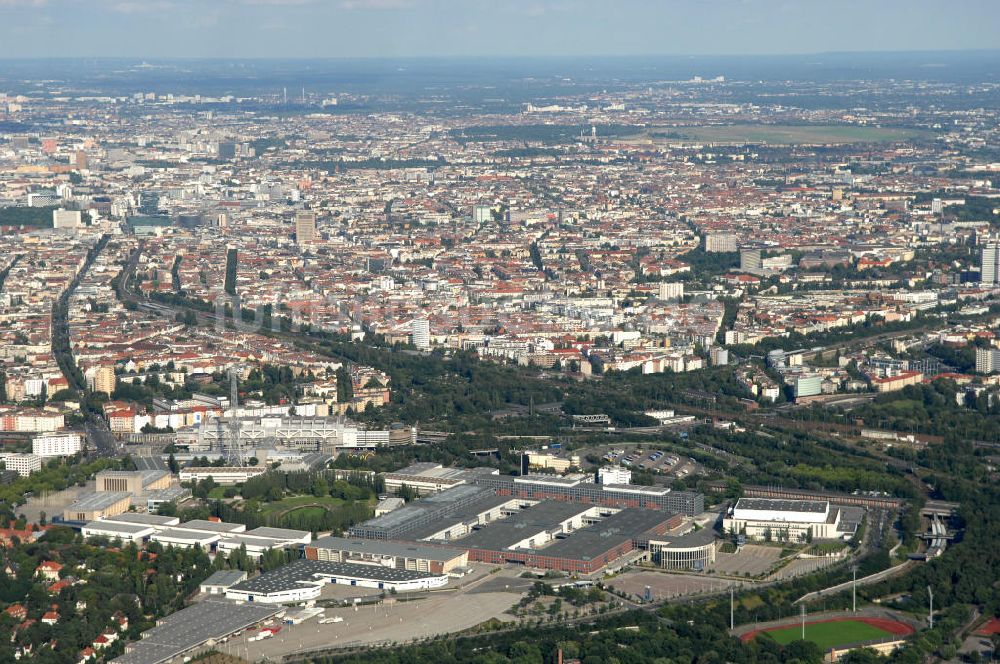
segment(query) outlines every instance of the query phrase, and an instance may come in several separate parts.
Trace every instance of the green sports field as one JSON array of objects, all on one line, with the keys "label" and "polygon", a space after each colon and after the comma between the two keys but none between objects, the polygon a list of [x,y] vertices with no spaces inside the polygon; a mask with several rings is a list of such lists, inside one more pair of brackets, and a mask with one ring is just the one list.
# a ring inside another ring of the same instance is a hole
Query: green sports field
[{"label": "green sports field", "polygon": [[[842,621],[807,623],[805,632],[806,640],[814,643],[824,651],[837,646],[866,641],[882,639],[890,637],[892,633],[861,621],[851,620]],[[760,633],[774,640],[781,645],[785,645],[801,638],[801,625],[793,627],[788,627]]]}]

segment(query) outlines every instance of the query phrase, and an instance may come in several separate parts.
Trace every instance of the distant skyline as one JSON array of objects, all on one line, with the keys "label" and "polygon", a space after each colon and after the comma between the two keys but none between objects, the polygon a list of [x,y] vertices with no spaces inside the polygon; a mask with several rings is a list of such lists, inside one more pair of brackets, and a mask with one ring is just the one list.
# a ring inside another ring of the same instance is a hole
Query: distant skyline
[{"label": "distant skyline", "polygon": [[735,0],[111,0],[0,0],[0,58],[24,57],[247,58],[478,56],[808,54],[835,51],[920,51],[1000,48],[1000,2],[993,0]]}]

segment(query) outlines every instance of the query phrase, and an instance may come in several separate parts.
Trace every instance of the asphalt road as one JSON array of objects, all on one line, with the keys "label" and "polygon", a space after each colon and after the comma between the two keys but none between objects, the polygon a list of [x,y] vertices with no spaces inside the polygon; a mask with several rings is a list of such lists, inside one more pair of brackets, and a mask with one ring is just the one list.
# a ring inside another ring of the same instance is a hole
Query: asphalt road
[{"label": "asphalt road", "polygon": [[96,421],[92,420],[87,422],[85,426],[86,435],[89,442],[90,455],[94,457],[116,457],[122,452],[122,446],[115,438],[103,421]]}]

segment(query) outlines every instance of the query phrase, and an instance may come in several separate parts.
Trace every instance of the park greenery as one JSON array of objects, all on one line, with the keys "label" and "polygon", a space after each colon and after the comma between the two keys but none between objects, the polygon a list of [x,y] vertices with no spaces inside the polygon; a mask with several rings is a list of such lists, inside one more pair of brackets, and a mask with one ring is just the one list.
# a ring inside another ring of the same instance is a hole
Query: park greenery
[{"label": "park greenery", "polygon": [[85,464],[77,457],[49,459],[42,469],[26,477],[19,477],[9,484],[0,486],[0,522],[7,521],[12,523],[19,520],[15,512],[17,508],[25,504],[30,497],[60,491],[73,486],[82,486],[100,470],[121,468],[126,460],[99,459]]},{"label": "park greenery", "polygon": [[[23,226],[41,228],[53,228],[53,212],[60,206],[44,206],[42,207],[0,207],[0,226]],[[88,223],[90,219],[89,215],[84,214],[84,222]]]},{"label": "park greenery", "polygon": [[[160,507],[159,513],[180,516],[185,519],[217,517],[227,522],[241,523],[252,529],[261,526],[307,530],[315,533],[323,531],[342,531],[372,516],[376,495],[385,488],[380,479],[361,473],[349,473],[340,476],[334,471],[290,472],[271,471],[249,480],[241,486],[223,488],[210,479],[194,482],[192,494],[204,502],[202,506],[180,509],[170,502]],[[212,499],[221,488],[223,499]]]},{"label": "park greenery", "polygon": [[[133,545],[115,546],[108,542],[87,543],[69,528],[54,527],[34,543],[17,543],[0,551],[4,566],[11,571],[0,584],[0,600],[6,607],[17,603],[26,609],[29,622],[23,623],[6,612],[0,613],[0,633],[11,636],[0,640],[0,661],[14,662],[16,648],[28,647],[32,650],[28,661],[46,664],[74,664],[79,661],[79,652],[92,643],[102,632],[110,629],[119,634],[122,618],[127,625],[126,639],[137,639],[141,632],[153,626],[155,620],[183,607],[184,600],[214,568],[207,554],[199,549],[165,549],[153,542],[142,552]],[[69,582],[52,594],[35,575],[36,567],[47,560],[62,564],[59,577]],[[122,654],[125,640],[119,639],[101,653],[109,659]],[[59,622],[50,626],[39,619],[50,610],[59,614]]]}]

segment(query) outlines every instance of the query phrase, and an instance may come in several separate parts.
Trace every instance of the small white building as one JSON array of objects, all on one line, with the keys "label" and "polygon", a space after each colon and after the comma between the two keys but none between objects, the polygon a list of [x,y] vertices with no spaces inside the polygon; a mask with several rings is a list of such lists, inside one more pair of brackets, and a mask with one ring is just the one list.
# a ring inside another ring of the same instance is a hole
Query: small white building
[{"label": "small white building", "polygon": [[234,585],[226,590],[226,598],[242,601],[265,604],[272,603],[291,603],[313,600],[319,597],[325,584],[334,584],[399,592],[425,590],[443,587],[448,583],[448,575],[392,568],[374,565],[306,560],[299,560]]},{"label": "small white building", "polygon": [[181,469],[179,473],[180,482],[201,481],[211,478],[219,485],[234,485],[243,483],[266,472],[266,468],[260,467],[247,466],[245,467],[190,467]]},{"label": "small white building", "polygon": [[290,549],[299,548],[312,542],[312,532],[270,527],[259,527],[245,532],[224,534],[216,546],[218,552],[227,556],[244,546],[248,556],[259,559],[263,554],[272,549]]},{"label": "small white building", "polygon": [[202,532],[180,528],[172,528],[156,532],[150,537],[150,541],[159,543],[164,546],[172,546],[176,548],[200,548],[208,552],[221,538],[221,534]]},{"label": "small white building", "polygon": [[112,541],[118,539],[124,543],[129,542],[139,543],[143,542],[154,534],[155,530],[154,526],[136,524],[120,523],[112,521],[96,520],[87,523],[80,531],[85,539],[93,537],[104,537]]},{"label": "small white building", "polygon": [[604,485],[626,485],[631,483],[632,472],[628,469],[620,466],[611,466],[607,467],[601,467],[598,471],[598,483]]},{"label": "small white building", "polygon": [[380,501],[376,507],[374,516],[378,517],[388,513],[405,505],[405,499],[390,496]]},{"label": "small white building", "polygon": [[220,570],[215,572],[202,582],[199,588],[201,593],[214,595],[223,594],[231,587],[243,581],[247,578],[247,572],[239,570]]}]

